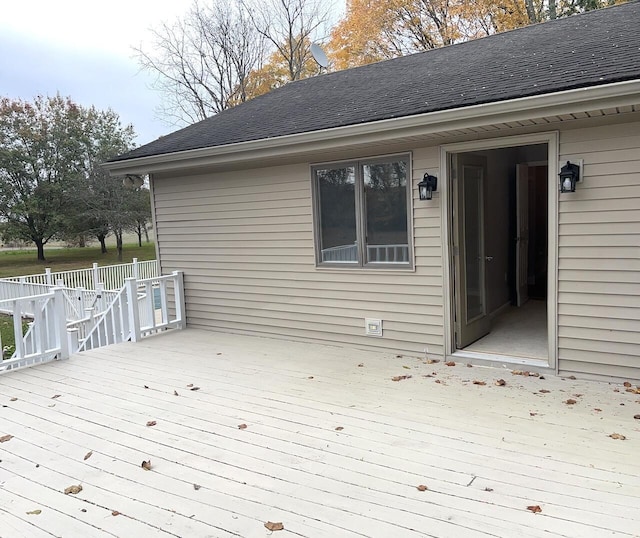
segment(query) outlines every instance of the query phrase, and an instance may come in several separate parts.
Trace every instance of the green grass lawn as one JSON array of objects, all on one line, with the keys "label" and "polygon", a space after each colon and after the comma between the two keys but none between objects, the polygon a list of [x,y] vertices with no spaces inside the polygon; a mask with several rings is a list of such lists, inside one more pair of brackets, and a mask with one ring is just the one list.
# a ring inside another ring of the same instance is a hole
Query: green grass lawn
[{"label": "green grass lawn", "polygon": [[[48,266],[53,271],[61,271],[86,268],[91,267],[92,263],[96,262],[101,266],[122,263],[117,260],[117,252],[115,247],[110,247],[108,253],[101,255],[99,246],[90,246],[82,248],[45,248],[46,262],[36,260],[36,250],[12,250],[0,251],[0,278],[43,273]],[[130,263],[134,257],[140,261],[156,259],[155,243],[143,243],[142,248],[134,244],[125,245],[123,249],[123,263]]]}]

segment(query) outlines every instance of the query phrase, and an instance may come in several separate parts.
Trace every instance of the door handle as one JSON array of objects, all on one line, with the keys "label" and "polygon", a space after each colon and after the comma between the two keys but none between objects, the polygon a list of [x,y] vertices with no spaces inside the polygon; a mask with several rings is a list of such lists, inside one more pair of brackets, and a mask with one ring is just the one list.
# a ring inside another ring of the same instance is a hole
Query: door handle
[{"label": "door handle", "polygon": [[485,258],[487,262],[491,262],[494,258],[493,256],[486,256],[486,258]]}]

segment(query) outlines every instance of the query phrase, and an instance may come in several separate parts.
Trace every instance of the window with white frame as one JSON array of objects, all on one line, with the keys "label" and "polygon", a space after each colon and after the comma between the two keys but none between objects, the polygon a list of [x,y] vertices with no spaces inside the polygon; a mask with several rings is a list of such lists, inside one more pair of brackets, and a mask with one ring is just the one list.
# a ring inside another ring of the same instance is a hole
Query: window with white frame
[{"label": "window with white frame", "polygon": [[410,203],[410,155],[402,155],[314,166],[312,170],[315,207],[316,247],[318,265],[365,267],[411,267],[411,250],[409,229]]}]

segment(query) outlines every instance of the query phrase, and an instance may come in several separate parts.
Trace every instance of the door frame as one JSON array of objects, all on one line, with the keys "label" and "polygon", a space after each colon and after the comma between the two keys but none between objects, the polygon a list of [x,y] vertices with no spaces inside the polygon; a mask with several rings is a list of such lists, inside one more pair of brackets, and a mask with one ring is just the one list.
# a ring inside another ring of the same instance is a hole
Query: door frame
[{"label": "door frame", "polygon": [[[444,352],[446,358],[460,357],[473,360],[478,359],[492,363],[529,364],[533,366],[553,368],[557,373],[558,335],[557,289],[558,277],[558,184],[559,162],[559,131],[554,131],[523,135],[512,136],[440,145],[440,174],[443,182],[440,191],[441,204],[443,283],[444,335]],[[497,149],[531,145],[547,143],[548,187],[548,245],[547,262],[548,266],[547,291],[548,362],[537,360],[465,351],[456,349],[455,342],[455,298],[453,285],[455,268],[452,262],[453,248],[452,205],[453,201],[449,162],[450,155],[455,153]]]}]

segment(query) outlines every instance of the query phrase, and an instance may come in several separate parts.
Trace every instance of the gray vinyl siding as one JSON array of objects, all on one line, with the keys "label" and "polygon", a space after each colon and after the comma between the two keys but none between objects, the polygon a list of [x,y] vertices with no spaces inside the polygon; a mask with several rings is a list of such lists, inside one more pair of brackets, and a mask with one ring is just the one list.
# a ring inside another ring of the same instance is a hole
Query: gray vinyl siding
[{"label": "gray vinyl siding", "polygon": [[[329,269],[316,267],[313,232],[310,163],[248,170],[177,176],[155,176],[153,182],[157,234],[163,274],[175,270],[184,270],[188,326],[239,333],[282,337],[333,344],[346,344],[402,352],[443,354],[442,258],[439,197],[429,202],[413,203],[413,245],[416,270]],[[424,171],[438,174],[439,148],[413,151],[413,196]],[[383,319],[383,338],[364,336],[365,318]]]},{"label": "gray vinyl siding", "polygon": [[576,193],[561,195],[559,205],[558,355],[560,372],[576,372],[625,378],[638,378],[640,370],[640,122],[612,126],[562,131],[560,135],[560,161],[584,159],[584,181],[578,185]]}]

